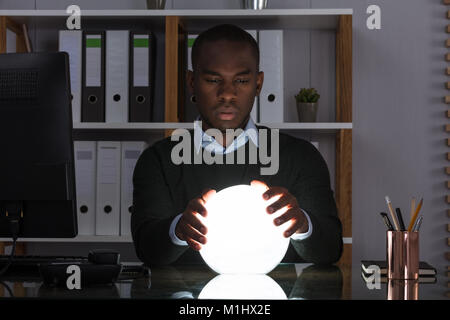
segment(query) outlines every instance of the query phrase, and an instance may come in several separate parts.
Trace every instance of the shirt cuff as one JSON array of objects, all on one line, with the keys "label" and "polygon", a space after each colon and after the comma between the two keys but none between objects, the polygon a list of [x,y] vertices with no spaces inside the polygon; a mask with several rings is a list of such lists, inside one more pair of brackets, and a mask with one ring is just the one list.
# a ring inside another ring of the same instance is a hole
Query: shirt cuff
[{"label": "shirt cuff", "polygon": [[302,211],[305,215],[307,219],[308,223],[308,231],[304,233],[296,233],[292,234],[290,238],[293,240],[304,240],[308,238],[312,233],[313,227],[310,218],[306,212],[302,209],[301,209]]},{"label": "shirt cuff", "polygon": [[179,220],[182,216],[182,214],[180,214],[176,216],[172,222],[169,229],[169,235],[172,241],[175,245],[183,246],[187,246],[188,245],[187,242],[180,239],[176,236],[175,232],[175,228]]}]

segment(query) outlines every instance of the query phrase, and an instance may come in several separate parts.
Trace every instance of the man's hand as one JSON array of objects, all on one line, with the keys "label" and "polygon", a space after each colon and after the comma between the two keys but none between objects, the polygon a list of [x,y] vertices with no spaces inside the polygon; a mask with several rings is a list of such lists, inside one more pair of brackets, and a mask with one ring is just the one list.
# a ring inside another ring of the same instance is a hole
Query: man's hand
[{"label": "man's hand", "polygon": [[197,214],[199,214],[206,218],[207,212],[204,205],[209,198],[217,192],[212,189],[208,189],[204,190],[200,196],[191,200],[188,204],[186,208],[178,222],[175,228],[175,233],[178,238],[187,242],[190,247],[197,251],[201,249],[201,245],[206,243],[207,239],[206,238],[207,229],[202,222],[198,219]]},{"label": "man's hand", "polygon": [[289,221],[289,226],[283,234],[286,238],[295,233],[304,233],[308,231],[308,221],[304,213],[300,208],[296,198],[285,188],[276,186],[268,187],[263,181],[254,180],[250,182],[252,186],[263,186],[267,189],[263,194],[264,200],[270,200],[271,198],[279,196],[277,200],[269,205],[266,209],[267,213],[272,214],[276,213],[279,210],[284,208],[285,212],[278,217],[274,219],[274,224],[277,226],[283,225]]}]

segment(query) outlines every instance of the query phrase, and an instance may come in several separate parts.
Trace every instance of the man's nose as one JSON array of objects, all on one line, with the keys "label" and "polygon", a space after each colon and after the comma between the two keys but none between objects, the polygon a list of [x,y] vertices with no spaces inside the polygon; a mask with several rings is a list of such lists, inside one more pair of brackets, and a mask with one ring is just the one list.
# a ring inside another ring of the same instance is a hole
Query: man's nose
[{"label": "man's nose", "polygon": [[236,99],[237,92],[236,87],[233,82],[224,81],[220,87],[219,88],[218,92],[218,96],[222,99],[226,101],[233,100],[235,97]]}]

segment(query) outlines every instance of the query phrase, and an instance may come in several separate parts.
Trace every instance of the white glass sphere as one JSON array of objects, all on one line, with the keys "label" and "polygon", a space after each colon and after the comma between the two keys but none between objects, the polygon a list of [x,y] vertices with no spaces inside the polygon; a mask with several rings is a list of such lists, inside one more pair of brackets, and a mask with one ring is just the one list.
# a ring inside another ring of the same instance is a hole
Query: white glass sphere
[{"label": "white glass sphere", "polygon": [[275,268],[285,256],[289,243],[289,238],[284,237],[283,233],[289,226],[289,222],[276,227],[273,220],[287,210],[279,210],[274,214],[268,214],[266,210],[267,206],[277,200],[279,196],[266,201],[261,197],[267,188],[251,185],[237,185],[221,190],[211,197],[205,204],[207,212],[207,217],[198,216],[208,229],[206,236],[207,242],[199,252],[210,268],[221,274],[266,274]]},{"label": "white glass sphere", "polygon": [[254,300],[258,299],[266,300],[270,300],[274,299],[279,300],[284,300],[288,298],[285,293],[278,283],[268,276],[260,274],[242,275],[221,274],[209,281],[199,294],[199,299],[237,299]]}]

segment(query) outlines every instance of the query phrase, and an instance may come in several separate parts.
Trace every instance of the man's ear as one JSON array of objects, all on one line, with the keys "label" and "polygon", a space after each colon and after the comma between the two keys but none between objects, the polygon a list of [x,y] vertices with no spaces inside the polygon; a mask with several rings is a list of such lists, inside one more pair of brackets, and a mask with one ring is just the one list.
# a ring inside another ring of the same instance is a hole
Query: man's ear
[{"label": "man's ear", "polygon": [[260,93],[263,85],[264,79],[264,73],[263,71],[259,71],[257,75],[257,79],[256,80],[257,84],[256,89],[256,95],[258,96]]},{"label": "man's ear", "polygon": [[189,70],[188,70],[186,74],[186,81],[189,92],[192,95],[194,92],[194,75],[193,71]]}]

